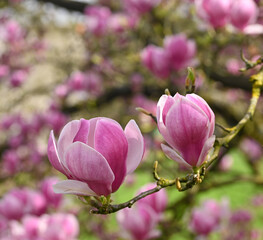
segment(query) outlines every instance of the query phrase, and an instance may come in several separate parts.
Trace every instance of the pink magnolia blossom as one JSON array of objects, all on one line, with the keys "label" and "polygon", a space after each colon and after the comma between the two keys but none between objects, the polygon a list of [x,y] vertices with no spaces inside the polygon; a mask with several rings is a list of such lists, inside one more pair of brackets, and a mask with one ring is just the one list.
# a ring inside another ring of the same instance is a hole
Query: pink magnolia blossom
[{"label": "pink magnolia blossom", "polygon": [[209,235],[212,232],[218,229],[223,219],[227,219],[229,216],[229,211],[228,202],[224,200],[221,204],[213,200],[207,200],[199,207],[194,208],[191,214],[190,221],[190,229],[198,235],[205,236]]},{"label": "pink magnolia blossom", "polygon": [[49,215],[45,214],[39,217],[31,215],[24,216],[20,224],[18,221],[11,221],[10,228],[6,235],[7,237],[3,239],[21,240],[19,239],[34,240],[76,240],[79,233],[79,224],[77,219],[74,215],[70,214],[60,213]]},{"label": "pink magnolia blossom", "polygon": [[55,192],[60,193],[66,193],[82,195],[102,195],[106,196],[118,189],[124,180],[125,176],[135,170],[142,159],[144,151],[144,142],[143,137],[135,121],[131,120],[126,126],[124,132],[120,125],[114,120],[107,118],[94,118],[89,120],[82,119],[69,122],[63,129],[56,144],[54,135],[52,130],[49,138],[48,147],[48,156],[51,163],[56,169],[66,175],[69,179],[56,184],[54,187]]},{"label": "pink magnolia blossom", "polygon": [[116,33],[119,33],[132,28],[135,26],[136,21],[133,20],[133,17],[129,16],[130,15],[119,13],[115,13],[117,14],[112,14],[110,18],[109,17],[109,21],[108,25],[109,29],[110,30]]},{"label": "pink magnolia blossom", "polygon": [[243,66],[243,62],[242,62],[239,60],[232,58],[230,60],[229,58],[226,62],[226,68],[228,72],[234,75],[240,75],[240,71],[239,71]]},{"label": "pink magnolia blossom", "polygon": [[95,96],[97,96],[101,94],[103,90],[102,79],[100,75],[95,72],[91,71],[87,72],[86,73],[86,79],[87,83],[86,87],[88,92],[89,93]]},{"label": "pink magnolia blossom", "polygon": [[252,216],[251,213],[247,210],[243,210],[243,209],[241,210],[237,210],[232,213],[230,218],[230,222],[233,224],[246,223],[251,221],[252,220]]},{"label": "pink magnolia blossom", "polygon": [[4,152],[3,157],[3,169],[9,174],[15,174],[19,169],[21,162],[21,157],[19,155],[16,150],[11,149]]},{"label": "pink magnolia blossom", "polygon": [[157,6],[161,1],[162,0],[124,0],[124,5],[127,10],[128,11],[137,14],[141,14],[145,13],[149,11],[153,8]]},{"label": "pink magnolia blossom", "polygon": [[66,123],[67,121],[67,116],[58,110],[56,109],[50,109],[44,114],[43,118],[45,122],[50,128],[54,130],[55,133],[59,133],[59,132]]},{"label": "pink magnolia blossom", "polygon": [[55,95],[59,97],[59,98],[63,98],[67,96],[69,92],[69,88],[68,85],[64,84],[62,84],[58,85],[55,89]]},{"label": "pink magnolia blossom", "polygon": [[68,91],[72,90],[79,91],[86,91],[91,94],[96,96],[102,93],[102,80],[100,76],[100,75],[95,72],[92,71],[86,72],[77,71],[72,73],[68,80]]},{"label": "pink magnolia blossom", "polygon": [[168,57],[168,61],[171,65],[171,69],[172,68],[176,70],[179,70],[186,67],[187,65],[191,64],[191,60],[192,62],[194,55],[195,57],[196,47],[195,42],[192,40],[188,40],[184,34],[176,34],[178,35],[174,35],[165,37],[164,41],[164,45],[166,56]]},{"label": "pink magnolia blossom", "polygon": [[10,70],[8,65],[3,65],[2,63],[0,66],[0,80],[3,78],[8,76]]},{"label": "pink magnolia blossom", "polygon": [[70,77],[68,81],[69,88],[75,90],[84,90],[87,86],[86,76],[85,73],[78,71],[74,72],[73,72]]},{"label": "pink magnolia blossom", "polygon": [[23,40],[25,33],[23,29],[22,28],[19,23],[14,20],[10,20],[6,22],[5,27],[5,36],[4,36],[6,41],[12,43],[16,43],[18,41],[23,41]]},{"label": "pink magnolia blossom", "polygon": [[88,30],[97,36],[101,36],[103,35],[107,32],[108,28],[108,21],[111,15],[111,12],[109,8],[108,7],[96,6],[90,6],[85,9],[86,21],[86,23]]},{"label": "pink magnolia blossom", "polygon": [[197,14],[208,22],[214,27],[216,28],[220,27],[224,27],[227,23],[229,19],[229,15],[231,10],[231,6],[232,0],[195,0]]},{"label": "pink magnolia blossom", "polygon": [[40,188],[43,195],[46,199],[47,200],[47,204],[52,206],[56,208],[58,208],[61,206],[62,202],[63,199],[61,194],[55,194],[52,188],[52,186],[58,182],[58,179],[53,177],[54,178],[49,177],[51,178],[47,178],[41,182],[41,186]]},{"label": "pink magnolia blossom", "polygon": [[258,11],[256,3],[252,0],[233,0],[233,2],[231,8],[230,16],[231,22],[232,25],[241,30],[242,30],[248,25],[251,23],[255,22],[256,19],[258,14]]},{"label": "pink magnolia blossom", "polygon": [[260,159],[263,155],[263,146],[258,142],[254,139],[250,138],[244,138],[241,142],[240,147],[242,151],[246,154],[251,161],[255,161]]},{"label": "pink magnolia blossom", "polygon": [[222,171],[226,171],[230,170],[233,164],[234,160],[234,158],[230,155],[232,154],[227,154],[223,156],[219,163],[219,169]]},{"label": "pink magnolia blossom", "polygon": [[170,74],[170,63],[166,53],[164,49],[163,48],[152,45],[150,45],[143,49],[143,51],[141,53],[141,60],[144,65],[158,77],[163,78],[167,78]]},{"label": "pink magnolia blossom", "polygon": [[18,87],[22,85],[26,80],[28,76],[28,72],[25,70],[20,69],[22,70],[17,70],[13,72],[10,78],[10,82],[13,87]]},{"label": "pink magnolia blossom", "polygon": [[[164,211],[167,205],[168,201],[168,197],[165,189],[161,189],[161,190],[155,193],[143,198],[139,200],[137,204],[142,204],[146,205],[150,207],[158,214],[162,214]],[[138,194],[147,191],[156,187],[156,184],[152,183],[150,183],[143,187],[138,191]]]},{"label": "pink magnolia blossom", "polygon": [[215,136],[213,135],[215,124],[215,117],[213,112],[205,101],[205,100],[195,94],[188,94],[184,97],[177,93],[174,97],[166,95],[163,95],[159,100],[157,106],[157,118],[158,128],[165,140],[171,147],[162,144],[162,149],[166,155],[172,159],[189,167],[199,167],[205,160],[215,141]]},{"label": "pink magnolia blossom", "polygon": [[42,194],[38,192],[34,191],[30,189],[18,189],[16,188],[7,193],[1,200],[0,203],[0,212],[2,216],[9,220],[20,220],[23,216],[27,214],[38,215],[38,216],[46,212],[46,201]]},{"label": "pink magnolia blossom", "polygon": [[155,229],[156,226],[158,222],[159,218],[158,214],[149,206],[144,204],[136,204],[134,207],[130,208],[126,208],[122,210],[117,213],[117,220],[122,230],[123,237],[125,237],[125,239],[136,240],[145,240],[155,238],[159,236],[160,235],[159,231]]}]

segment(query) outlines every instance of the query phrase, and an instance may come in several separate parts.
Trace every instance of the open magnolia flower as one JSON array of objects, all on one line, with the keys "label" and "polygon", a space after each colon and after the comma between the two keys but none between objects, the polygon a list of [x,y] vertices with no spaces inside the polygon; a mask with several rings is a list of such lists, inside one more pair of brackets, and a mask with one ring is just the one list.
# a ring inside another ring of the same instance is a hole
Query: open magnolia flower
[{"label": "open magnolia flower", "polygon": [[159,130],[165,140],[171,147],[162,144],[162,149],[167,156],[176,161],[189,167],[198,167],[205,161],[206,157],[213,146],[216,137],[213,135],[215,124],[215,117],[213,112],[205,101],[205,100],[195,94],[187,94],[185,97],[177,93],[174,97],[166,95],[163,95],[159,100],[157,106],[157,121]]},{"label": "open magnolia flower", "polygon": [[69,122],[63,129],[56,144],[53,131],[51,131],[48,144],[48,156],[51,163],[56,169],[66,175],[68,179],[54,185],[54,191],[57,193],[65,193],[92,196],[98,196],[102,195],[106,196],[116,191],[120,186],[124,180],[125,176],[135,170],[141,161],[144,153],[144,140],[139,128],[134,120],[130,120],[123,131],[122,127],[114,120],[107,118],[93,118],[89,120],[82,119]]}]

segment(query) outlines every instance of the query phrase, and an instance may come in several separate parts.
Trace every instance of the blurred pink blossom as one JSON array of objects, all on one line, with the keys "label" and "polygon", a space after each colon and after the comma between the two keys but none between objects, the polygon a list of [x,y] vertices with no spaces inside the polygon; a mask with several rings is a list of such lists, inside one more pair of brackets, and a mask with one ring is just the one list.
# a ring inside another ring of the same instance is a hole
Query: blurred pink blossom
[{"label": "blurred pink blossom", "polygon": [[0,80],[3,78],[7,77],[9,74],[9,70],[10,72],[9,67],[8,65],[2,65],[4,64],[0,65]]},{"label": "blurred pink blossom", "polygon": [[49,177],[51,178],[47,178],[42,181],[41,184],[40,188],[43,195],[46,198],[47,204],[52,206],[56,208],[59,208],[61,205],[63,200],[63,196],[60,194],[58,194],[54,193],[53,189],[53,185],[57,183],[58,181],[58,179],[53,177]]},{"label": "blurred pink blossom", "polygon": [[157,6],[161,1],[162,0],[124,0],[124,6],[127,11],[137,14],[141,14],[145,13],[149,11],[153,8]]},{"label": "blurred pink blossom", "polygon": [[15,150],[8,150],[3,153],[2,161],[3,159],[3,170],[7,172],[7,173],[11,175],[14,174],[19,170],[21,162],[20,156],[18,154]]},{"label": "blurred pink blossom", "polygon": [[224,27],[227,23],[229,19],[229,16],[231,9],[232,0],[195,0],[197,14],[208,22],[214,27],[216,28],[220,27]]},{"label": "blurred pink blossom", "polygon": [[208,200],[203,202],[203,204],[199,207],[194,208],[191,214],[190,219],[190,229],[195,233],[198,235],[203,236],[207,236],[212,232],[218,230],[224,219],[228,219],[229,215],[229,211],[228,202],[224,199],[221,204],[213,200]]},{"label": "blurred pink blossom", "polygon": [[28,71],[20,69],[21,70],[17,70],[12,73],[10,79],[10,84],[14,87],[18,87],[22,85],[26,80],[28,76]]},{"label": "blurred pink blossom", "polygon": [[49,127],[51,129],[53,129],[55,133],[59,133],[59,132],[66,123],[68,119],[66,115],[61,112],[60,112],[57,110],[48,110],[44,115],[43,117],[45,122]]},{"label": "blurred pink blossom", "polygon": [[172,69],[177,70],[179,70],[186,67],[191,64],[195,55],[196,51],[196,46],[194,41],[192,40],[188,40],[184,34],[176,34],[178,35],[166,36],[164,40],[164,44],[165,52]]},{"label": "blurred pink blossom", "polygon": [[125,239],[136,240],[145,240],[158,237],[160,233],[156,228],[157,222],[158,224],[159,217],[151,207],[147,205],[142,204],[138,204],[130,208],[126,208],[122,210],[117,213],[117,220],[119,224],[122,231],[122,234]]},{"label": "blurred pink blossom", "polygon": [[78,71],[74,72],[73,72],[68,80],[68,84],[70,89],[77,90],[83,90],[87,87],[87,83],[85,73]]},{"label": "blurred pink blossom", "polygon": [[223,156],[219,163],[219,169],[222,171],[226,171],[230,170],[232,166],[234,161],[233,157],[229,154],[227,154]]},{"label": "blurred pink blossom", "polygon": [[240,73],[239,68],[240,70],[243,66],[243,63],[239,60],[235,59],[231,58],[233,59],[228,59],[226,63],[226,68],[228,72],[234,75],[240,75]]},{"label": "blurred pink blossom", "polygon": [[163,48],[152,45],[150,45],[148,46],[142,50],[141,55],[141,60],[144,66],[146,66],[149,70],[153,72],[153,74],[160,78],[167,78],[170,74],[170,63],[168,58],[167,53]]},{"label": "blurred pink blossom", "polygon": [[5,33],[4,37],[7,42],[14,43],[25,40],[24,39],[25,33],[24,31],[18,22],[14,20],[8,20],[5,24]]},{"label": "blurred pink blossom", "polygon": [[109,31],[112,31],[116,33],[123,32],[123,31],[131,29],[135,27],[137,21],[136,20],[134,17],[123,13],[115,13],[117,14],[112,14],[109,19],[108,25]]},{"label": "blurred pink blossom", "polygon": [[67,84],[61,84],[59,85],[55,88],[55,92],[56,96],[60,97],[58,98],[63,98],[67,96],[69,92],[69,89]]},{"label": "blurred pink blossom", "polygon": [[28,215],[23,218],[21,223],[15,221],[11,222],[9,231],[6,235],[6,239],[19,240],[23,239],[30,240],[76,240],[79,233],[79,224],[77,219],[74,215],[70,214],[60,213],[49,215],[46,214],[39,217]]},{"label": "blurred pink blossom", "polygon": [[249,159],[253,161],[258,160],[263,156],[263,148],[261,144],[255,140],[251,138],[246,138],[241,141],[240,146],[241,150],[249,157]]},{"label": "blurred pink blossom", "polygon": [[33,190],[25,188],[21,189],[16,188],[4,195],[4,196],[0,201],[0,212],[2,216],[9,220],[20,220],[23,216],[27,214],[40,215],[46,212],[46,201],[42,194]]},{"label": "blurred pink blossom", "polygon": [[[148,196],[141,199],[136,203],[138,204],[142,204],[146,205],[150,207],[158,214],[162,215],[162,214],[165,210],[168,203],[168,197],[165,189],[161,189],[161,190]],[[141,193],[152,189],[156,187],[156,184],[154,183],[150,183],[146,185],[142,187],[141,187],[137,193],[137,195]]]},{"label": "blurred pink blossom", "polygon": [[86,21],[86,25],[88,29],[88,31],[90,31],[97,36],[101,36],[105,34],[108,30],[108,22],[110,18],[111,14],[111,12],[109,8],[108,7],[96,6],[90,6],[85,9]]},{"label": "blurred pink blossom", "polygon": [[253,0],[233,0],[233,2],[231,6],[230,16],[231,22],[232,25],[241,30],[242,30],[248,25],[255,22],[256,18],[257,18],[258,12],[257,6]]}]

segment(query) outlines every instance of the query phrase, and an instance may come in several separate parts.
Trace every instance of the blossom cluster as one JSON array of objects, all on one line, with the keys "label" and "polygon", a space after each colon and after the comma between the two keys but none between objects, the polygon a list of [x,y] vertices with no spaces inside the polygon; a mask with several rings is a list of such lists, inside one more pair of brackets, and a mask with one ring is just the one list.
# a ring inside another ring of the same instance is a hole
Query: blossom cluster
[{"label": "blossom cluster", "polygon": [[39,191],[28,188],[14,188],[10,191],[6,193],[0,201],[0,239],[30,239],[28,240],[40,239],[52,240],[59,239],[61,240],[76,239],[79,231],[79,226],[78,221],[74,215],[67,213],[57,213],[49,214],[50,210],[53,209],[57,210],[61,209],[64,204],[62,195],[53,193],[52,185],[58,181],[55,177],[44,179],[40,184]]},{"label": "blossom cluster", "polygon": [[143,65],[147,67],[154,75],[161,78],[165,78],[169,77],[172,71],[173,70],[177,71],[186,67],[187,66],[192,65],[196,50],[195,42],[192,40],[188,40],[184,34],[176,34],[178,35],[166,36],[164,40],[164,48],[155,46],[156,45],[150,45],[143,49],[141,53],[141,58]]},{"label": "blossom cluster", "polygon": [[0,18],[0,42],[4,47],[0,55],[0,80],[6,80],[11,87],[18,87],[22,85],[27,79],[30,71],[30,62],[25,61],[26,56],[29,56],[30,53],[33,54],[35,59],[40,60],[43,51],[46,47],[43,41],[39,39],[31,39],[27,36],[27,32],[25,28],[18,22],[14,19],[4,16]]},{"label": "blossom cluster", "polygon": [[228,23],[232,24],[236,29],[249,33],[249,25],[253,24],[256,22],[259,11],[255,1],[251,0],[227,0],[223,1],[217,0],[197,0],[195,2],[196,6],[196,10],[199,16],[208,22],[215,28],[224,27]]},{"label": "blossom cluster", "polygon": [[[122,210],[117,213],[117,219],[120,226],[123,231],[122,235],[127,239],[136,240],[145,239],[145,240],[157,237],[161,234],[156,228],[157,224],[164,218],[163,214],[167,205],[168,197],[164,189],[158,192],[148,196],[138,201],[133,208],[127,208]],[[155,187],[155,184],[148,184],[142,187],[137,193],[139,194]]]}]

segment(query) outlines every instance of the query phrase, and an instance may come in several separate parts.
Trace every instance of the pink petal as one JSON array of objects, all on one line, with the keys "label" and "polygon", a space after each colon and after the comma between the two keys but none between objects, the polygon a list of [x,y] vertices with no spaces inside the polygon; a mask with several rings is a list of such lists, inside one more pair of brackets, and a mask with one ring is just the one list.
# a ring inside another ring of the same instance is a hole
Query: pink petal
[{"label": "pink petal", "polygon": [[86,183],[80,181],[74,180],[65,180],[63,181],[56,183],[58,184],[53,185],[53,189],[55,193],[60,194],[72,194],[86,196],[97,196],[97,194],[90,189]]},{"label": "pink petal", "polygon": [[198,161],[196,165],[197,167],[199,166],[205,161],[206,157],[211,149],[212,149],[213,146],[215,141],[215,135],[212,136],[206,140],[205,144],[204,145],[201,153],[199,157]]},{"label": "pink petal", "polygon": [[161,143],[161,147],[166,156],[175,161],[189,168],[190,167],[191,167],[178,153],[171,148],[166,145],[162,144]]},{"label": "pink petal", "polygon": [[69,176],[68,175],[61,164],[60,161],[58,154],[53,130],[50,133],[49,139],[48,142],[48,148],[47,152],[48,156],[50,162],[54,168],[67,176]]},{"label": "pink petal", "polygon": [[89,130],[87,145],[88,145],[93,148],[94,148],[95,142],[94,144],[95,137],[94,139],[96,128],[96,127],[98,120],[103,119],[100,117],[96,117],[98,118],[93,118],[89,120],[90,127]]},{"label": "pink petal", "polygon": [[209,131],[209,120],[205,113],[195,104],[185,98],[181,98],[176,101],[172,108],[169,111],[167,115],[167,123],[166,125],[173,142],[170,145],[179,151],[186,162],[187,161],[190,165],[194,166],[198,159],[200,155],[203,145],[207,138]]},{"label": "pink petal", "polygon": [[162,111],[162,116],[163,122],[165,125],[166,121],[166,116],[168,112],[174,103],[176,98],[178,98],[176,97],[180,95],[176,95],[175,98],[174,98],[170,96],[168,96]]},{"label": "pink petal", "polygon": [[164,138],[166,142],[167,142],[171,145],[172,144],[172,140],[168,132],[163,120],[163,110],[165,105],[168,98],[168,95],[162,95],[157,104],[157,120],[158,128],[160,132]]},{"label": "pink petal", "polygon": [[195,94],[188,94],[187,93],[186,98],[193,102],[205,112],[208,117],[212,127],[211,127],[209,135],[210,137],[213,134],[214,130],[215,121],[215,117],[214,113],[207,103],[204,99]]},{"label": "pink petal", "polygon": [[102,195],[107,196],[112,192],[111,186],[114,179],[114,175],[108,163],[104,157],[98,152],[94,149],[85,144],[78,142],[74,142],[69,148],[66,153],[65,158],[65,164],[68,168],[76,180],[82,181],[87,183],[92,190],[98,195]]},{"label": "pink petal", "polygon": [[168,98],[168,95],[162,95],[157,104],[157,121],[161,123],[163,123],[163,110],[166,102]]},{"label": "pink petal", "polygon": [[126,165],[127,174],[128,174],[134,171],[142,160],[145,148],[144,144],[144,140],[140,130],[135,121],[134,120],[130,120],[128,124],[126,126],[124,132],[126,136],[128,143],[128,152],[127,156]]},{"label": "pink petal", "polygon": [[65,125],[64,128],[63,128],[58,140],[58,145],[57,150],[58,148],[58,154],[62,163],[64,162],[65,153],[70,145],[72,144],[81,125],[79,120],[74,120]]},{"label": "pink petal", "polygon": [[78,131],[73,141],[74,142],[78,141],[82,142],[86,144],[88,140],[89,126],[90,128],[89,120],[81,119],[80,122],[80,126]]},{"label": "pink petal", "polygon": [[123,130],[120,125],[116,122],[105,118],[98,120],[96,127],[95,136],[95,149],[103,155],[109,164],[115,176],[115,180],[112,185],[112,192],[115,192],[119,187],[123,181],[126,174],[126,162],[128,150],[128,142],[125,135]]}]

